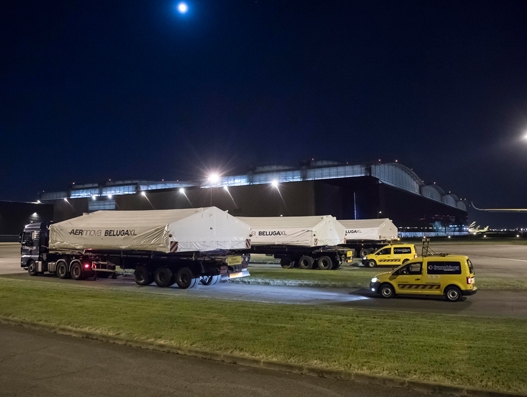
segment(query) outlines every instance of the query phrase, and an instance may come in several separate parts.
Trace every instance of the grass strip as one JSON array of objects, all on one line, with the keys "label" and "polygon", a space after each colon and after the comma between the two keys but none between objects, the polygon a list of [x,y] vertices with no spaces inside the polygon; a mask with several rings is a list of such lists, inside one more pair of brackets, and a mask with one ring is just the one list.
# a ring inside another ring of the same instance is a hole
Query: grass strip
[{"label": "grass strip", "polygon": [[[262,265],[251,265],[249,268],[251,277],[237,279],[230,281],[235,283],[266,285],[301,286],[326,287],[359,288],[368,288],[371,278],[380,273],[391,271],[390,267],[383,268],[379,267],[371,269],[346,266],[334,271],[305,270],[297,269],[283,269],[280,267],[273,267]],[[476,275],[476,284],[480,289],[487,289],[527,290],[527,279],[516,277],[498,277],[480,276]]]},{"label": "grass strip", "polygon": [[71,284],[59,284],[11,279],[0,279],[0,315],[10,318],[97,332],[106,335],[117,335],[134,340],[158,341],[178,347],[193,347],[210,351],[238,354],[262,359],[347,370],[501,391],[527,391],[527,321],[512,319],[492,319],[446,315],[360,310],[343,307],[292,305],[224,301],[183,295],[154,295],[146,293],[82,288]]}]

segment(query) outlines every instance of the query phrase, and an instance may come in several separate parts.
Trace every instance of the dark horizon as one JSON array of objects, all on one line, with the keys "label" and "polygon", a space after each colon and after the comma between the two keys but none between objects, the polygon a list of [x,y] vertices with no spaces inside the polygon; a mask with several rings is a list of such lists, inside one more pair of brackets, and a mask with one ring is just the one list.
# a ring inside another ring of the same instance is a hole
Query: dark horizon
[{"label": "dark horizon", "polygon": [[[290,1],[282,4],[264,0],[215,2],[208,0],[188,1],[189,12],[183,16],[175,11],[176,2],[163,0],[146,2],[135,0],[108,2],[96,0],[86,3],[47,1],[4,2],[0,7],[2,61],[0,65],[1,200],[34,201],[41,190],[61,190],[71,183],[89,183],[120,179],[174,180],[200,179],[215,168],[230,173],[245,173],[250,166],[295,165],[310,158],[356,163],[394,160],[414,170],[421,178],[482,207],[526,207],[527,141],[522,138],[527,128],[527,29],[525,23],[527,4],[521,1],[446,1],[431,3],[416,1],[383,1],[326,3]],[[468,220],[493,227],[527,226],[527,214],[491,214],[470,210]]]}]

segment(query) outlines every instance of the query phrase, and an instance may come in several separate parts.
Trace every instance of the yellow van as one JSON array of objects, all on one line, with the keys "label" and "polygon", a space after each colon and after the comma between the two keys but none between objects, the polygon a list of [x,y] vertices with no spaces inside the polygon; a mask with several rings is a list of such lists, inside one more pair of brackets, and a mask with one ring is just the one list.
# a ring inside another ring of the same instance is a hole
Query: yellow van
[{"label": "yellow van", "polygon": [[375,252],[367,255],[362,258],[363,265],[370,267],[380,266],[384,265],[389,266],[398,266],[407,262],[417,257],[415,245],[411,244],[393,244],[391,245],[386,245]]},{"label": "yellow van", "polygon": [[371,279],[370,289],[385,298],[393,298],[396,294],[407,295],[444,295],[448,301],[459,301],[463,295],[474,295],[477,291],[473,266],[468,256],[454,255],[435,255],[426,257],[418,257],[390,272],[382,273]]}]

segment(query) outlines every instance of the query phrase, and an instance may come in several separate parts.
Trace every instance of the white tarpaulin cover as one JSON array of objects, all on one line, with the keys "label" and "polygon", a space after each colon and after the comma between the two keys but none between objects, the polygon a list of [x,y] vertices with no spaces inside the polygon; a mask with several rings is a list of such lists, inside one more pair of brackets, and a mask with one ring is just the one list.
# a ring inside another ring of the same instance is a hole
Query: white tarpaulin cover
[{"label": "white tarpaulin cover", "polygon": [[383,218],[379,219],[349,220],[338,220],[346,228],[345,235],[346,240],[392,240],[398,238],[398,229],[389,218]]},{"label": "white tarpaulin cover", "polygon": [[91,249],[114,250],[139,250],[154,251],[166,253],[173,252],[212,251],[216,250],[245,249],[250,247],[250,230],[249,226],[227,213],[215,207],[210,208],[136,211],[99,211],[50,225],[50,249],[57,250],[80,250]]},{"label": "white tarpaulin cover", "polygon": [[332,216],[303,216],[301,217],[237,217],[243,222],[250,226],[252,230],[251,241],[253,245],[284,245],[307,246],[331,246],[344,243],[344,227]]}]

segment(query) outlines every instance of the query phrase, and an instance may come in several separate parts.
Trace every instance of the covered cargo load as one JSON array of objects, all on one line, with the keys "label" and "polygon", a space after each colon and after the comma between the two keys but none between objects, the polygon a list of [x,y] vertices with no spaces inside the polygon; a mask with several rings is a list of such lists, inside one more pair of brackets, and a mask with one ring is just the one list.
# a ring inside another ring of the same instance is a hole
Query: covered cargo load
[{"label": "covered cargo load", "polygon": [[349,220],[338,220],[345,228],[345,237],[346,241],[363,240],[371,240],[376,241],[393,240],[398,238],[398,229],[390,219],[386,218],[379,219]]},{"label": "covered cargo load", "polygon": [[152,251],[165,253],[198,252],[225,250],[244,250],[250,248],[250,227],[242,221],[215,207],[208,208],[135,211],[99,211],[50,225],[49,248],[53,250],[125,250]]},{"label": "covered cargo load", "polygon": [[286,245],[310,247],[333,246],[344,243],[344,236],[345,230],[344,226],[337,221],[334,216],[326,216],[275,217],[238,217],[238,219],[250,226],[252,230],[251,239],[252,246],[263,245]]}]

